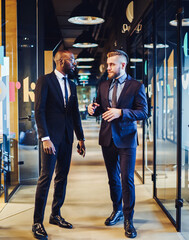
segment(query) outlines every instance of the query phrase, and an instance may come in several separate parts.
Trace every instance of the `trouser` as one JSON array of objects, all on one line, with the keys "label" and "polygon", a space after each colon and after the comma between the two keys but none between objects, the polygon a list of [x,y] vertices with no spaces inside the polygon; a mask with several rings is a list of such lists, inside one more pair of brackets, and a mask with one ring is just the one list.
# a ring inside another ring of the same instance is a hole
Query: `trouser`
[{"label": "trouser", "polygon": [[52,215],[60,215],[60,209],[64,202],[66,191],[67,180],[67,176],[69,171],[71,158],[72,148],[72,144],[66,142],[66,139],[62,139],[64,140],[59,144],[55,144],[56,155],[50,154],[46,154],[43,150],[41,142],[41,170],[37,185],[35,200],[34,219],[34,223],[42,223],[44,218],[44,213],[47,199],[50,185],[53,173],[55,168],[54,189],[54,193],[52,207]]},{"label": "trouser", "polygon": [[[125,219],[132,220],[134,212],[135,198],[134,172],[135,168],[136,154],[136,148],[117,148],[112,141],[110,146],[106,147],[102,146],[102,150],[107,171],[108,175],[111,199],[113,203],[113,209],[116,211],[122,209],[122,199],[123,201],[123,212]],[[121,174],[121,180],[120,177],[120,172]]]}]

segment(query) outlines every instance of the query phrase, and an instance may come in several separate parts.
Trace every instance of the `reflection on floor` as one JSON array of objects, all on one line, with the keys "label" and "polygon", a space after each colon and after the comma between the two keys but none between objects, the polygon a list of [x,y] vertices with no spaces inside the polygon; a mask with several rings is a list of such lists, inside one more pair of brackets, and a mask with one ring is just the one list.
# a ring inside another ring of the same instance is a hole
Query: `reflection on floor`
[{"label": "reflection on floor", "polygon": [[[85,159],[76,153],[76,141],[74,144],[72,160],[72,164],[69,175],[68,182],[66,200],[61,212],[64,218],[74,224],[74,230],[62,229],[48,223],[50,212],[51,214],[51,206],[53,191],[53,182],[51,186],[45,214],[44,224],[49,235],[49,240],[74,240],[78,239],[85,240],[121,240],[125,239],[123,227],[123,222],[117,225],[110,227],[105,226],[104,222],[111,212],[112,208],[109,195],[108,182],[100,147],[98,145],[98,135],[99,127],[95,120],[90,119],[83,122],[85,132],[87,152]],[[153,200],[151,195],[136,177],[135,179],[136,189],[136,202],[134,222],[138,232],[137,240],[176,240],[183,239],[181,234],[177,232],[165,215]],[[5,240],[29,240],[33,239],[31,231],[32,220],[33,216],[34,198],[36,186],[23,186],[18,190],[9,203],[4,206],[0,213],[0,239]]]}]

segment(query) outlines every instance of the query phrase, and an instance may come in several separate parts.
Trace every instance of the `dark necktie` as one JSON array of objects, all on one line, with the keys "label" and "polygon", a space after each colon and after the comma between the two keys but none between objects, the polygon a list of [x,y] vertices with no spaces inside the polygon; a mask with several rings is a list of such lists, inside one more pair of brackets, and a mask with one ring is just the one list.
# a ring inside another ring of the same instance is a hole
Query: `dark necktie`
[{"label": "dark necktie", "polygon": [[66,106],[68,102],[68,92],[66,84],[66,77],[63,77],[64,83],[65,92],[65,96]]},{"label": "dark necktie", "polygon": [[117,93],[118,79],[115,79],[114,84],[112,98],[112,108],[116,108],[117,104]]}]

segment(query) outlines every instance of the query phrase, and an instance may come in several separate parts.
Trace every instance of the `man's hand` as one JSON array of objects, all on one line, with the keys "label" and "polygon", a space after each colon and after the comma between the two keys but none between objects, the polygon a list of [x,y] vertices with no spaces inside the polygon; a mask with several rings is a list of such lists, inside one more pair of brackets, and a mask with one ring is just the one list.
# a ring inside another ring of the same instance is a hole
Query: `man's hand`
[{"label": "man's hand", "polygon": [[96,108],[100,106],[98,103],[92,103],[88,105],[88,113],[91,115],[93,115],[95,111]]},{"label": "man's hand", "polygon": [[113,108],[108,108],[110,107],[106,108],[109,110],[107,111],[102,114],[102,118],[107,121],[110,122],[115,119],[119,118],[122,114],[121,109]]},{"label": "man's hand", "polygon": [[43,142],[43,149],[46,154],[54,154],[55,156],[56,150],[55,148],[54,145],[51,140],[46,140],[44,141]]},{"label": "man's hand", "polygon": [[81,140],[78,142],[79,148],[78,150],[77,148],[77,152],[81,155],[83,155],[84,158],[85,156],[85,151],[86,153],[85,145],[83,140]]}]

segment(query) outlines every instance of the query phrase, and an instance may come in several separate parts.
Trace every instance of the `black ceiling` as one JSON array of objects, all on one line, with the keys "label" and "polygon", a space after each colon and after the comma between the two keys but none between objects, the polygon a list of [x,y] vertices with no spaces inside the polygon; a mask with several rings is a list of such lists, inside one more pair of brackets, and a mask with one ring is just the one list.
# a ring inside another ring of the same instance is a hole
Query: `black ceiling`
[{"label": "black ceiling", "polygon": [[76,48],[72,46],[76,38],[85,30],[91,31],[93,37],[99,45],[97,48],[89,48],[90,53],[95,57],[95,62],[93,63],[92,74],[96,76],[102,75],[99,71],[99,65],[105,60],[106,56],[106,52],[111,48],[112,48],[115,43],[116,35],[116,31],[122,32],[120,27],[116,27],[119,23],[123,14],[125,17],[125,9],[122,8],[123,3],[126,7],[128,0],[124,1],[118,0],[88,0],[93,4],[99,9],[105,21],[104,23],[95,25],[83,25],[73,24],[68,21],[69,16],[75,7],[79,5],[83,1],[79,0],[51,0],[54,11],[57,21],[58,26],[60,31],[61,38],[63,41],[63,47],[72,51],[76,57],[83,50],[80,48]]}]

